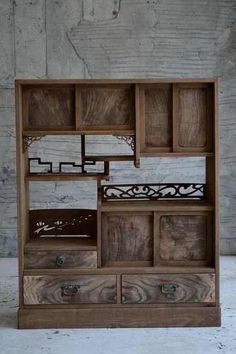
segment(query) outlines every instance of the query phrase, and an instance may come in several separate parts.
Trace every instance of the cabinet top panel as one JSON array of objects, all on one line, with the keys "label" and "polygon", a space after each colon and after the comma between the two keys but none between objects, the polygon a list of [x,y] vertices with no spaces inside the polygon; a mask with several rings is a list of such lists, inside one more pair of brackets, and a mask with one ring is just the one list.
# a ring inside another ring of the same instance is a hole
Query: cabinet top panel
[{"label": "cabinet top panel", "polygon": [[143,84],[166,83],[191,83],[195,82],[202,83],[200,82],[210,83],[214,83],[219,79],[211,77],[212,78],[167,78],[133,79],[78,79],[18,79],[14,81],[18,85],[53,84],[127,84],[125,83],[134,84]]}]

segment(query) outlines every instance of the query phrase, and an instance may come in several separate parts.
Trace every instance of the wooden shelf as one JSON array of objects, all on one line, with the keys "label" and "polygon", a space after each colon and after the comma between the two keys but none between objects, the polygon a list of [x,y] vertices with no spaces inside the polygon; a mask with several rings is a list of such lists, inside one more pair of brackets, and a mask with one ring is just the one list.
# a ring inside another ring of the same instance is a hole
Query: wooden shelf
[{"label": "wooden shelf", "polygon": [[57,180],[64,181],[74,181],[81,180],[81,181],[98,180],[107,179],[109,176],[102,174],[88,173],[84,174],[70,173],[58,173],[59,174],[55,173],[51,174],[37,174],[27,175],[25,176],[26,180],[31,181],[59,181]]},{"label": "wooden shelf", "polygon": [[130,274],[141,274],[145,273],[154,274],[183,274],[200,273],[207,274],[211,273],[213,274],[217,271],[212,267],[131,267],[127,268],[123,267],[101,267],[103,268],[91,269],[61,269],[45,269],[25,270],[24,275],[59,275],[66,274],[64,275],[83,274],[125,274],[123,273]]},{"label": "wooden shelf", "polygon": [[40,251],[47,250],[45,251],[60,250],[97,250],[96,239],[83,238],[69,237],[71,238],[65,237],[61,237],[59,238],[39,238],[31,239],[27,242],[25,246],[25,250],[36,251]]},{"label": "wooden shelf", "polygon": [[35,136],[56,135],[105,135],[122,135],[120,136],[128,135],[132,135],[135,133],[133,129],[127,130],[129,129],[124,130],[114,129],[114,131],[102,130],[104,129],[98,130],[52,130],[49,129],[45,130],[24,130],[23,132],[23,136]]},{"label": "wooden shelf", "polygon": [[134,160],[134,156],[126,155],[116,155],[118,156],[112,155],[108,155],[92,156],[93,155],[89,156],[87,155],[86,157],[85,155],[85,160],[88,161],[132,161]]},{"label": "wooden shelf", "polygon": [[214,153],[212,152],[163,152],[159,151],[161,152],[144,152],[140,153],[140,157],[193,157],[204,156],[208,157],[210,156],[214,156]]},{"label": "wooden shelf", "polygon": [[210,211],[214,210],[214,206],[204,201],[180,200],[169,200],[147,201],[131,201],[129,200],[125,201],[121,201],[117,200],[118,201],[103,202],[101,206],[101,210],[105,212],[115,211],[119,212],[128,211],[173,211],[177,210],[186,211]]}]

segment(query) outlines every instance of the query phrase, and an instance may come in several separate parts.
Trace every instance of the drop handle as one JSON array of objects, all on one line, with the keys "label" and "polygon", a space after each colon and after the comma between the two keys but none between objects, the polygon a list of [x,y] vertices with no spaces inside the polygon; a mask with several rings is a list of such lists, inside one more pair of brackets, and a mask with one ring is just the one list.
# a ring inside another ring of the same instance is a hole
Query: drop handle
[{"label": "drop handle", "polygon": [[179,286],[178,284],[162,284],[159,286],[162,294],[169,295],[173,295],[176,291]]},{"label": "drop handle", "polygon": [[56,261],[57,262],[55,262],[57,267],[60,267],[64,264],[65,260],[63,256],[57,256]]},{"label": "drop handle", "polygon": [[61,296],[74,296],[79,292],[80,286],[80,285],[76,284],[78,285],[65,284],[61,286]]}]

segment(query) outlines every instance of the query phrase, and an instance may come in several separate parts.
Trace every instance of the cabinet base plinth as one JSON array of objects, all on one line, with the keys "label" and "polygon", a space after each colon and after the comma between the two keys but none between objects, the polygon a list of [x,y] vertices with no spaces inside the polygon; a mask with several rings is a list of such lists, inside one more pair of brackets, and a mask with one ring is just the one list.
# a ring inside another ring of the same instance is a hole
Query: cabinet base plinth
[{"label": "cabinet base plinth", "polygon": [[97,308],[75,308],[71,309],[67,308],[40,308],[36,309],[28,308],[19,309],[18,316],[18,328],[23,329],[52,328],[117,328],[122,327],[126,328],[133,327],[217,327],[221,325],[221,314],[220,307],[168,307],[170,308],[142,307],[119,307],[113,308],[109,307]]}]

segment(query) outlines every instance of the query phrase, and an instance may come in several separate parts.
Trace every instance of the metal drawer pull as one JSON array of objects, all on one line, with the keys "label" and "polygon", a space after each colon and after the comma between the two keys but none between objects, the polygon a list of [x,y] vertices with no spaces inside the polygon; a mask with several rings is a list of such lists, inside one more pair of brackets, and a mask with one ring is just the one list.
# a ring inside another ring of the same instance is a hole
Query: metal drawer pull
[{"label": "metal drawer pull", "polygon": [[75,296],[78,292],[80,288],[80,285],[68,285],[66,284],[61,286],[61,296]]},{"label": "metal drawer pull", "polygon": [[56,265],[57,267],[61,267],[64,263],[65,260],[63,256],[57,256],[56,261]]},{"label": "metal drawer pull", "polygon": [[169,294],[173,294],[177,291],[175,290],[180,286],[176,284],[161,284],[160,287],[161,293],[169,295]]}]

